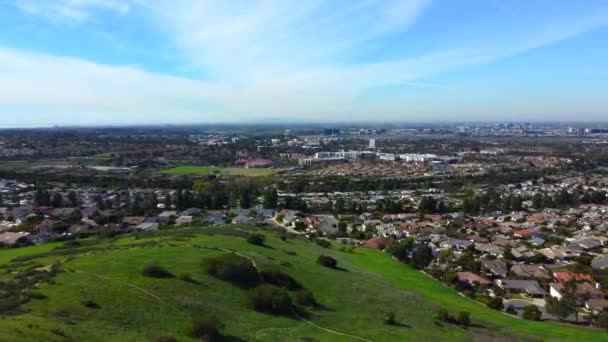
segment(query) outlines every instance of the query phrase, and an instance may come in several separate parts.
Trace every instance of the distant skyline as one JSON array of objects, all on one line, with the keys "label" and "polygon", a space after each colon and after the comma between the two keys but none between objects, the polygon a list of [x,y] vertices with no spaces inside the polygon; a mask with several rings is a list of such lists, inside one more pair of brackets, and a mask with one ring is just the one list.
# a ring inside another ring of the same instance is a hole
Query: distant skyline
[{"label": "distant skyline", "polygon": [[608,1],[518,0],[429,0],[355,1],[349,0],[265,1],[243,0],[212,1],[198,0],[7,0],[0,2],[0,128],[48,126],[162,124],[265,122],[330,122],[363,121],[420,122],[501,121],[608,121]]}]

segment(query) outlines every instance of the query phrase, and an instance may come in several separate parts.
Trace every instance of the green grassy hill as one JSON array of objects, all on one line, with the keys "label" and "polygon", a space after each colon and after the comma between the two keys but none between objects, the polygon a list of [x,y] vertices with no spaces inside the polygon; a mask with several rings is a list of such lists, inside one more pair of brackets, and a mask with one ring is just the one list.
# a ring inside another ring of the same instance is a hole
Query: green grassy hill
[{"label": "green grassy hill", "polygon": [[182,176],[186,175],[195,176],[219,175],[234,176],[243,176],[250,177],[269,176],[278,171],[276,169],[256,168],[219,167],[211,166],[181,166],[169,169],[161,170],[163,174],[175,176]]},{"label": "green grassy hill", "polygon": [[[562,340],[593,341],[608,340],[608,333],[552,323],[523,321],[486,308],[459,295],[451,289],[377,251],[357,249],[353,252],[343,251],[337,245],[328,250],[308,241],[297,239],[280,240],[274,233],[267,232],[266,247],[246,243],[247,228],[226,227],[192,228],[100,239],[84,240],[0,251],[0,277],[2,284],[0,295],[0,341],[156,341],[161,336],[172,336],[180,341],[189,341],[188,328],[193,319],[205,315],[216,316],[226,325],[222,335],[226,341],[342,341],[464,340],[468,341],[507,340]],[[292,315],[275,316],[255,311],[248,306],[246,299],[249,290],[210,276],[203,271],[202,261],[213,256],[225,254],[233,250],[255,262],[257,269],[277,268],[289,274],[314,295],[322,307],[297,310],[305,318]],[[473,326],[466,329],[455,325],[434,323],[433,312],[440,306],[455,314],[462,310],[471,312]],[[166,278],[152,278],[142,275],[143,268],[151,263],[158,264],[176,276]],[[316,263],[317,256],[324,253],[336,256],[340,269],[325,268]],[[397,324],[390,326],[383,322],[384,313],[395,312]],[[189,273],[193,281],[183,281],[179,275]],[[16,296],[21,302],[11,303]]]}]

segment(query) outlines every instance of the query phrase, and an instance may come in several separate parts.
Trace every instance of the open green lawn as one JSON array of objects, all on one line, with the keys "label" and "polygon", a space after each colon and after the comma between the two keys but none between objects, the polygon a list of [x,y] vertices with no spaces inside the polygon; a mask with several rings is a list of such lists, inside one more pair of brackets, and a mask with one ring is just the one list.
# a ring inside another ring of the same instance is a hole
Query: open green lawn
[{"label": "open green lawn", "polygon": [[257,177],[258,176],[268,176],[274,174],[277,169],[260,169],[252,168],[252,169],[228,167],[202,166],[183,166],[164,170],[161,173],[169,175],[185,175],[200,176],[216,174],[220,175],[239,176]]},{"label": "open green lawn", "polygon": [[[85,341],[156,341],[160,335],[172,335],[180,341],[189,341],[186,332],[192,318],[208,313],[221,319],[226,326],[223,332],[227,341],[397,341],[444,340],[455,341],[514,340],[593,341],[608,340],[608,333],[582,329],[554,323],[524,321],[494,311],[459,295],[453,290],[377,251],[358,249],[353,253],[339,251],[338,245],[329,250],[307,241],[299,239],[280,240],[271,232],[267,232],[266,246],[257,246],[246,243],[247,228],[221,226],[210,228],[184,228],[136,236],[126,235],[115,238],[81,240],[81,245],[64,248],[61,243],[0,251],[0,280],[7,281],[25,269],[58,264],[61,271],[50,281],[42,283],[35,292],[44,294],[46,298],[33,300],[21,306],[18,313],[0,315],[0,341],[80,340]],[[307,309],[309,323],[294,317],[276,316],[255,312],[245,304],[246,290],[206,275],[201,269],[201,260],[227,252],[216,248],[235,250],[255,261],[259,269],[274,267],[288,273],[306,288],[312,291],[324,308]],[[447,324],[437,325],[431,315],[440,306],[454,314],[462,310],[471,312],[474,326],[467,329]],[[174,278],[156,279],[141,275],[143,267],[153,261],[174,274],[190,273],[196,284]],[[316,258],[323,253],[336,256],[342,269],[327,269],[316,264]],[[386,326],[381,319],[386,311],[395,311],[398,325]],[[98,309],[85,307],[82,302],[89,300],[99,304]]]}]

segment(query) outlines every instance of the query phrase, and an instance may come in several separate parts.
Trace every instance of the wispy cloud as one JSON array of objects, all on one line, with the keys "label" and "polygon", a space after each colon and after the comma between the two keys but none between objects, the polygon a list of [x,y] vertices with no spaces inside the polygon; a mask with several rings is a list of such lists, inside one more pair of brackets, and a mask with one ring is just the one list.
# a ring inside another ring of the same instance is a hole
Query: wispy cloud
[{"label": "wispy cloud", "polygon": [[128,12],[130,7],[129,1],[121,0],[54,0],[50,1],[32,0],[14,0],[14,5],[19,9],[27,13],[55,21],[82,22],[90,18],[92,14],[99,10],[104,10],[114,12],[118,14],[124,14]]},{"label": "wispy cloud", "polygon": [[[223,1],[195,0],[129,0],[58,0],[51,2],[16,0],[15,4],[23,11],[43,18],[82,23],[104,11],[120,14],[141,10],[170,37],[192,67],[203,71],[209,77],[204,80],[194,80],[148,72],[136,66],[106,66],[78,59],[26,53],[10,49],[0,49],[0,105],[35,109],[76,110],[86,113],[109,112],[118,117],[138,113],[155,117],[190,118],[194,121],[227,120],[254,117],[309,116],[313,119],[334,118],[363,118],[375,113],[383,113],[389,117],[398,118],[400,113],[413,111],[439,113],[434,96],[413,99],[406,93],[413,88],[441,94],[450,92],[451,88],[429,78],[496,62],[502,59],[562,41],[608,24],[608,11],[585,11],[573,16],[547,16],[513,29],[511,21],[497,25],[491,33],[481,31],[475,36],[455,34],[450,44],[407,49],[409,40],[424,40],[425,36],[410,35],[431,8],[440,5],[427,0],[306,0],[245,0]],[[368,96],[370,92],[383,87],[405,89],[404,93]],[[495,1],[500,10],[519,22],[521,14]],[[403,48],[404,54],[381,55],[381,49]],[[449,31],[459,18],[447,18],[456,21],[443,23],[442,29]],[[389,40],[396,36],[410,39]],[[375,58],[354,58],[361,55]]]}]

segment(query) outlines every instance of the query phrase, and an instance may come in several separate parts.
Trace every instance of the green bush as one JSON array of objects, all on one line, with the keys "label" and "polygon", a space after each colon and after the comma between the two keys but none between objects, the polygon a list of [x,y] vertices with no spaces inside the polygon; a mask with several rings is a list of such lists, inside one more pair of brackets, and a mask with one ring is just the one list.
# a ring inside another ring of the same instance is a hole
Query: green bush
[{"label": "green bush", "polygon": [[461,312],[460,312],[457,318],[457,323],[465,327],[470,325],[470,313],[468,312],[463,312],[465,311]]},{"label": "green bush", "polygon": [[596,322],[597,326],[608,330],[608,312],[603,312],[599,314],[599,315]]},{"label": "green bush", "polygon": [[276,269],[268,269],[260,272],[260,274],[265,282],[272,285],[285,288],[289,290],[297,290],[302,288],[301,284],[298,282],[288,274],[280,270]]},{"label": "green bush", "polygon": [[396,323],[395,317],[395,313],[393,312],[386,312],[383,319],[385,324],[390,325],[395,325]]},{"label": "green bush", "polygon": [[448,322],[450,321],[450,317],[448,311],[445,309],[438,309],[434,314],[434,319],[437,321],[444,322]]},{"label": "green bush", "polygon": [[191,277],[190,273],[181,273],[178,275],[178,279],[183,281],[186,282],[193,283],[195,282],[193,278]]},{"label": "green bush", "polygon": [[522,318],[526,319],[527,320],[539,321],[541,318],[542,314],[541,312],[536,305],[529,305],[525,307],[522,314]]},{"label": "green bush", "polygon": [[257,285],[261,280],[260,275],[250,260],[233,253],[209,258],[204,261],[203,266],[206,273],[217,278],[235,283],[239,285],[250,286]]},{"label": "green bush", "polygon": [[336,268],[338,263],[336,259],[334,257],[327,255],[323,254],[319,256],[317,260],[317,263],[325,267],[332,268]]},{"label": "green bush", "polygon": [[289,313],[292,307],[291,299],[290,298],[285,290],[271,285],[260,285],[249,292],[249,303],[254,310],[277,315],[284,315]]},{"label": "green bush", "polygon": [[205,340],[210,341],[215,341],[221,339],[221,330],[223,330],[225,326],[216,317],[206,316],[201,318],[194,320],[191,324],[189,332],[189,336],[193,338]]},{"label": "green bush", "polygon": [[154,264],[150,264],[150,265],[145,266],[142,273],[144,276],[156,278],[170,278],[174,276],[168,271],[162,267],[158,265]]},{"label": "green bush", "polygon": [[501,297],[494,297],[489,300],[487,306],[492,309],[497,310],[502,310],[504,306],[503,303],[503,298]]},{"label": "green bush", "polygon": [[301,290],[296,293],[295,300],[298,305],[307,306],[315,306],[318,304],[313,294],[310,290]]},{"label": "green bush", "polygon": [[82,302],[82,305],[88,308],[93,309],[100,309],[101,307],[100,305],[95,302],[91,300],[86,300]]},{"label": "green bush", "polygon": [[254,234],[250,234],[247,238],[247,241],[248,243],[260,246],[264,245],[266,238],[266,236],[262,234],[256,233],[252,233]]}]

